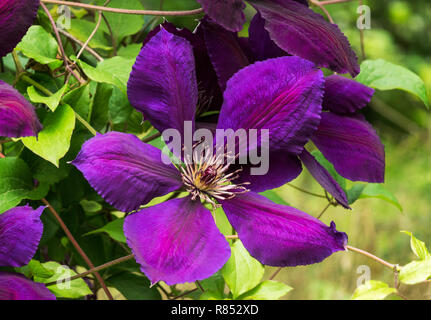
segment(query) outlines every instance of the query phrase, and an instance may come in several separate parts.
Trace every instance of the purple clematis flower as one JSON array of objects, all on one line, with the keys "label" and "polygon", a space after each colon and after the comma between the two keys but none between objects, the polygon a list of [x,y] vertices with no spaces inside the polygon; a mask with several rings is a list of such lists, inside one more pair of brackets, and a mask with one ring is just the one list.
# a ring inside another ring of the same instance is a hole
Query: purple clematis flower
[{"label": "purple clematis flower", "polygon": [[40,4],[39,0],[2,0],[0,3],[0,37],[1,41],[0,50],[0,57],[4,56],[12,51],[25,35],[28,29],[33,23],[36,17],[38,8]]},{"label": "purple clematis flower", "polygon": [[[368,104],[373,96],[374,90],[353,80],[337,75],[333,75],[325,78],[324,95],[322,105],[324,111],[321,115],[321,119],[318,129],[313,135],[312,140],[318,148],[333,165],[339,174],[351,180],[378,183],[384,182],[385,159],[384,148],[378,136],[370,124],[361,116],[357,112]],[[287,55],[287,53],[277,46],[263,26],[265,22],[258,12],[253,19],[250,26],[248,39],[239,38],[235,33],[227,30],[207,19],[203,19],[199,27],[203,30],[207,47],[210,52],[211,61],[217,74],[220,88],[225,87],[228,80],[238,72],[253,62]],[[346,195],[342,189],[326,170],[305,149],[299,158],[318,182],[342,205],[347,208],[349,207]]]},{"label": "purple clematis flower", "polygon": [[[320,67],[325,67],[340,73],[349,73],[355,77],[359,72],[359,66],[357,62],[357,58],[348,41],[337,25],[328,22],[320,15],[308,8],[307,0],[247,0],[257,10],[263,21],[263,25],[269,34],[271,39],[282,49],[291,54],[296,55],[313,62]],[[241,30],[246,20],[244,13],[245,3],[241,0],[198,0],[209,17],[215,22],[230,31],[236,32]]]},{"label": "purple clematis flower", "polygon": [[15,89],[8,84],[0,80],[0,136],[7,137],[12,137],[19,138],[17,137],[37,136],[38,132],[42,130],[42,126],[38,119],[33,106]]},{"label": "purple clematis flower", "polygon": [[[221,129],[269,129],[270,167],[266,175],[250,176],[250,165],[244,165],[242,172],[224,163],[219,164],[213,156],[198,162],[186,162],[176,166],[163,164],[161,150],[142,142],[134,135],[112,132],[88,140],[73,163],[106,201],[122,211],[140,210],[126,217],[123,228],[128,242],[142,270],[153,283],[163,279],[168,285],[208,278],[223,266],[231,254],[228,243],[217,227],[210,212],[201,202],[222,207],[249,253],[263,263],[274,266],[292,266],[318,263],[338,250],[345,250],[347,235],[336,230],[333,222],[330,226],[294,208],[276,204],[256,193],[281,185],[297,176],[302,171],[298,155],[319,124],[323,91],[323,74],[312,63],[297,57],[284,57],[257,63],[244,68],[227,82],[222,109],[217,127]],[[198,95],[193,48],[188,41],[161,28],[143,47],[133,68],[128,85],[129,100],[158,130],[175,129],[184,134],[184,122],[189,121],[194,124]],[[190,195],[138,210],[155,197],[164,195],[177,190],[187,191]]]},{"label": "purple clematis flower", "polygon": [[[45,207],[40,207],[35,210],[29,206],[24,206],[11,209],[0,215],[0,266],[20,267],[28,264],[34,255],[41,239],[43,230],[43,226],[40,217]],[[46,288],[44,284],[34,282],[19,274],[4,272],[0,272],[0,300],[55,300],[55,296]]]}]

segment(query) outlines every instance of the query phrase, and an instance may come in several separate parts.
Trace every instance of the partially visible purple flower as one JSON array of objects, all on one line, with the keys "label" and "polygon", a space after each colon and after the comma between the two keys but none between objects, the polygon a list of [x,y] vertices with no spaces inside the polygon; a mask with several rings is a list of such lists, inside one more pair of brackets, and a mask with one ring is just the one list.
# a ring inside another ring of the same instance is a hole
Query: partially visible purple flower
[{"label": "partially visible purple flower", "polygon": [[56,300],[56,296],[48,290],[44,284],[34,282],[26,278],[22,274],[4,272],[0,272],[0,300]]},{"label": "partially visible purple flower", "polygon": [[35,210],[29,206],[22,206],[13,208],[0,215],[0,266],[20,267],[28,264],[35,253],[39,244],[43,230],[43,225],[40,219],[40,217],[45,207],[40,207]]},{"label": "partially visible purple flower", "polygon": [[[222,129],[269,129],[270,135],[270,169],[267,175],[253,177],[247,186],[236,179],[236,175],[240,174],[240,180],[250,178],[249,166],[245,164],[243,173],[217,162],[214,157],[205,158],[201,163],[184,164],[176,166],[163,164],[161,150],[142,142],[134,135],[112,132],[94,137],[85,143],[73,163],[84,175],[89,182],[107,202],[126,212],[137,210],[153,198],[177,190],[186,190],[190,195],[146,208],[127,216],[123,227],[127,241],[143,271],[153,283],[162,280],[170,284],[206,279],[221,268],[230,256],[229,245],[216,226],[210,212],[200,202],[223,207],[228,218],[251,255],[263,263],[276,266],[294,266],[320,262],[334,252],[345,249],[347,235],[294,208],[275,204],[254,192],[279,186],[296,177],[302,171],[298,156],[319,124],[323,91],[323,74],[312,63],[297,57],[283,57],[254,64],[244,68],[227,82],[218,127]],[[192,47],[188,41],[169,32],[162,28],[142,49],[133,68],[128,85],[129,100],[159,130],[176,129],[183,133],[184,121],[194,121],[198,93]]]},{"label": "partially visible purple flower", "polygon": [[0,58],[12,51],[25,35],[28,29],[33,23],[36,17],[38,8],[40,4],[40,0],[2,0],[0,3],[0,37],[1,41],[0,48]]},{"label": "partially visible purple flower", "polygon": [[[40,217],[45,207],[40,207],[34,210],[29,206],[16,207],[0,214],[0,266],[20,267],[28,264],[34,255],[38,247],[43,231],[43,226]],[[44,284],[34,282],[17,273],[0,272],[0,300],[55,300],[55,296],[46,288]]]},{"label": "partially visible purple flower", "polygon": [[8,84],[0,80],[0,136],[7,137],[12,137],[16,138],[20,137],[35,136],[42,130],[42,126],[38,119],[33,106],[14,88]]},{"label": "partially visible purple flower", "polygon": [[[320,67],[325,67],[340,73],[349,73],[355,77],[359,72],[359,67],[356,56],[347,39],[337,26],[328,22],[320,15],[308,8],[307,1],[303,0],[251,0],[247,1],[258,11],[258,17],[265,21],[260,21],[268,32],[271,39],[282,49],[290,54],[296,55],[313,62]],[[240,31],[246,20],[243,11],[246,4],[241,0],[198,0],[210,18],[228,30],[233,32]],[[255,43],[259,46],[267,43],[264,37],[261,43]],[[270,50],[276,49],[273,46]]]}]

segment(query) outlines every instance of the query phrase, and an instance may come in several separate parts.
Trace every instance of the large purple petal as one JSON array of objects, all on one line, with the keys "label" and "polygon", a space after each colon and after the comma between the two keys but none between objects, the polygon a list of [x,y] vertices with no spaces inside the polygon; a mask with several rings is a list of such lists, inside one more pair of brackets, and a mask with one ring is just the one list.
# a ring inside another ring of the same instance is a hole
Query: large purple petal
[{"label": "large purple petal", "polygon": [[45,285],[41,283],[37,283],[30,280],[19,274],[14,273],[0,272],[0,300],[56,300],[56,296],[48,290]]},{"label": "large purple petal", "polygon": [[197,82],[198,82],[199,99],[198,103],[199,111],[205,111],[209,108],[216,110],[219,110],[222,104],[222,93],[218,84],[218,78],[210,59],[205,42],[201,24],[199,24],[194,33],[186,28],[179,29],[173,24],[167,21],[151,30],[148,34],[143,43],[143,46],[150,41],[160,30],[162,28],[175,35],[184,38],[192,44],[195,61]]},{"label": "large purple petal", "polygon": [[384,182],[385,165],[385,156],[384,147],[375,131],[370,124],[359,116],[354,117],[342,116],[334,114],[330,112],[322,113],[322,119],[319,127],[312,139],[315,144],[326,158],[333,164],[337,172],[346,178],[353,181],[363,181],[375,183],[380,183]]},{"label": "large purple petal", "polygon": [[243,0],[197,0],[202,6],[206,14],[213,20],[225,28],[231,31],[236,32],[241,30],[243,26],[246,21],[245,15],[243,11],[246,6]]},{"label": "large purple petal", "polygon": [[229,200],[223,201],[222,206],[230,222],[237,232],[239,237],[250,254],[262,263],[266,265],[283,267],[288,266],[306,265],[320,262],[336,251],[344,250],[347,243],[347,234],[337,231],[333,222],[329,227],[317,219],[291,207],[276,204],[264,197],[254,193],[249,192]]},{"label": "large purple petal", "polygon": [[325,78],[325,92],[322,105],[324,109],[339,114],[348,114],[354,113],[367,105],[370,101],[374,93],[374,89],[368,87],[358,82],[338,75],[333,75]]},{"label": "large purple petal", "polygon": [[[271,151],[283,150],[296,155],[302,152],[303,147],[316,129],[319,124],[324,81],[322,72],[315,68],[314,64],[298,57],[283,57],[256,63],[242,69],[231,78],[224,93],[224,101],[219,118],[218,128],[235,130],[242,129],[269,129],[269,146]],[[259,135],[257,141],[261,141]]]},{"label": "large purple petal", "polygon": [[219,84],[222,91],[225,90],[227,81],[230,79],[232,75],[250,63],[241,46],[240,41],[236,33],[229,31],[206,18],[201,21],[201,26],[204,32],[205,41],[211,61],[218,76]]},{"label": "large purple petal", "polygon": [[253,18],[250,23],[249,32],[249,41],[250,45],[255,57],[255,59],[259,61],[278,57],[285,56],[286,52],[276,45],[274,41],[270,37],[269,33],[265,28],[265,21],[262,17],[258,11]]},{"label": "large purple petal", "polygon": [[302,57],[311,61],[322,67],[326,67],[340,73],[349,73],[355,77],[360,71],[356,56],[347,39],[335,24],[328,23],[321,15],[316,13],[301,3],[290,0],[250,0],[249,2],[257,9],[266,21],[265,27],[276,44],[287,52]]},{"label": "large purple petal", "polygon": [[346,208],[350,208],[347,197],[344,191],[327,170],[305,149],[304,150],[299,157],[303,163],[310,173],[323,188],[327,191],[342,205]]},{"label": "large purple petal", "polygon": [[38,119],[33,106],[16,90],[8,84],[0,80],[0,136],[7,137],[15,137],[13,138],[32,136],[37,136],[38,132],[42,130],[42,126]]},{"label": "large purple petal", "polygon": [[217,228],[210,212],[197,201],[192,201],[189,197],[178,199],[174,199],[155,206],[144,209],[127,217],[124,224],[124,231],[129,246],[132,250],[138,263],[141,265],[141,269],[153,283],[163,281],[170,285],[186,282],[191,282],[208,278],[223,266],[230,256],[230,248],[225,238]]},{"label": "large purple petal", "polygon": [[1,41],[0,50],[0,58],[12,51],[25,35],[28,29],[33,23],[36,17],[39,4],[39,0],[2,0],[0,3],[0,37]]},{"label": "large purple petal", "polygon": [[161,196],[178,189],[182,184],[179,172],[171,165],[165,165],[162,161],[162,155],[160,150],[148,144],[143,143],[135,135],[115,132],[111,132],[104,135],[99,135],[85,142],[76,159],[72,162],[84,175],[91,185],[106,201],[122,211],[128,212],[136,209],[150,201],[155,197]]},{"label": "large purple petal", "polygon": [[143,113],[145,118],[157,129],[162,132],[166,129],[177,129],[182,134],[184,130],[184,121],[194,121],[198,94],[193,50],[189,42],[183,38],[172,34],[162,28],[159,32],[146,43],[143,47],[133,67],[128,84],[128,96],[131,103],[135,108]]},{"label": "large purple petal", "polygon": [[[247,182],[251,183],[245,187],[255,192],[261,192],[277,188],[298,177],[302,170],[302,166],[297,156],[291,155],[283,151],[279,151],[270,153],[269,154],[268,163],[269,165],[267,173],[262,175],[253,174],[251,171],[252,168],[263,167],[262,163],[257,166],[248,165],[243,167],[243,169],[235,183]],[[263,161],[267,159],[262,159]]]},{"label": "large purple petal", "polygon": [[43,225],[40,219],[40,217],[45,207],[40,207],[35,210],[29,206],[23,206],[11,209],[0,215],[0,266],[20,267],[28,264],[34,255],[38,247],[43,231]]}]

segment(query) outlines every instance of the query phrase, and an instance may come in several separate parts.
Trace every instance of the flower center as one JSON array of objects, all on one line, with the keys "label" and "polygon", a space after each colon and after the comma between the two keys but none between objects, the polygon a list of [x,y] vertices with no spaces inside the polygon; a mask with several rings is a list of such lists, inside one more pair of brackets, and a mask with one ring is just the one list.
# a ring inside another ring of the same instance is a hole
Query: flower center
[{"label": "flower center", "polygon": [[198,197],[203,201],[210,203],[215,208],[220,207],[220,204],[217,204],[216,201],[230,199],[234,197],[238,194],[244,193],[250,191],[243,186],[250,183],[244,183],[236,184],[232,182],[239,177],[238,173],[243,169],[239,169],[229,173],[230,164],[222,161],[228,157],[226,154],[209,156],[205,155],[200,155],[196,152],[193,152],[193,159],[188,158],[184,166],[180,167],[183,182],[186,187],[187,192],[191,193],[192,200],[196,200]]}]

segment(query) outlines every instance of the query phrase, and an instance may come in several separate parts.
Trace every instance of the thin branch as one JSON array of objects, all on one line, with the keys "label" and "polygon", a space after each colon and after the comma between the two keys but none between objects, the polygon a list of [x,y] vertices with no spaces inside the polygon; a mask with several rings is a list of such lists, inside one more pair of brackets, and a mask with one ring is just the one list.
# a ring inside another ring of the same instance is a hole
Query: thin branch
[{"label": "thin branch", "polygon": [[88,45],[91,40],[94,36],[99,28],[102,20],[102,13],[103,12],[99,11],[99,15],[98,20],[95,27],[90,35],[86,41],[81,48],[76,57],[76,59],[77,61],[85,49]]},{"label": "thin branch", "polygon": [[277,268],[277,270],[270,276],[269,280],[273,280],[279,273],[282,269],[282,267],[281,267]]},{"label": "thin branch", "polygon": [[[58,222],[68,238],[71,242],[80,255],[88,265],[90,269],[95,269],[94,265],[80,246],[66,225],[63,221],[60,216],[47,200],[44,198],[40,200],[47,206],[49,210],[54,216]],[[105,293],[110,300],[114,300],[110,292],[99,273],[97,271],[93,273],[102,287]]]},{"label": "thin branch", "polygon": [[327,199],[327,197],[323,195],[321,195],[314,193],[308,191],[296,186],[289,183],[287,185],[295,189],[297,189],[297,190],[310,195],[322,198]]},{"label": "thin branch", "polygon": [[176,300],[188,295],[198,290],[198,288],[194,288],[196,289],[193,289],[182,294],[178,296],[173,298],[172,300]]},{"label": "thin branch", "polygon": [[324,6],[323,2],[316,0],[310,0],[311,3],[316,6],[320,8],[325,14],[328,18],[331,23],[334,23],[334,21],[327,9]]},{"label": "thin branch", "polygon": [[51,0],[41,0],[42,3],[53,4],[65,5],[75,7],[79,7],[84,8],[90,10],[94,10],[108,12],[124,14],[141,15],[169,16],[186,16],[199,14],[203,12],[203,9],[201,8],[191,10],[181,11],[168,11],[146,10],[135,10],[116,8],[105,7],[87,4],[76,2],[67,1]]},{"label": "thin branch", "polygon": [[[50,96],[54,94],[49,90],[35,81],[25,74],[24,74],[20,76],[21,79],[34,86],[45,94],[49,96]],[[97,135],[97,131],[84,119],[74,110],[72,109],[74,111],[76,119],[85,127],[87,128],[87,130],[95,136]]]},{"label": "thin branch", "polygon": [[68,62],[68,59],[65,53],[64,49],[58,29],[54,20],[50,12],[43,2],[41,2],[41,6],[47,15],[49,19],[57,40],[59,48],[64,64],[66,71],[73,75],[77,80],[79,83],[84,84],[85,82],[80,76],[76,74],[72,68],[70,66]]},{"label": "thin branch", "polygon": [[76,279],[82,278],[92,273],[95,273],[99,271],[129,260],[134,258],[133,254],[126,256],[114,260],[84,272],[76,275],[69,278],[59,279],[53,282],[47,283],[46,286],[56,285],[60,282],[62,283],[72,281]]},{"label": "thin branch", "polygon": [[[63,35],[76,43],[82,47],[84,46],[84,43],[67,32],[61,29],[59,29],[59,32]],[[85,50],[94,56],[99,62],[104,61],[104,58],[99,55],[96,51],[91,48],[87,46],[86,45]]]},{"label": "thin branch", "polygon": [[367,257],[372,259],[381,264],[389,268],[395,272],[400,268],[397,265],[393,264],[390,263],[368,252],[351,246],[346,246],[346,249],[352,251],[356,252]]},{"label": "thin branch", "polygon": [[318,216],[317,219],[320,219],[327,210],[332,204],[330,201],[321,212]]}]

